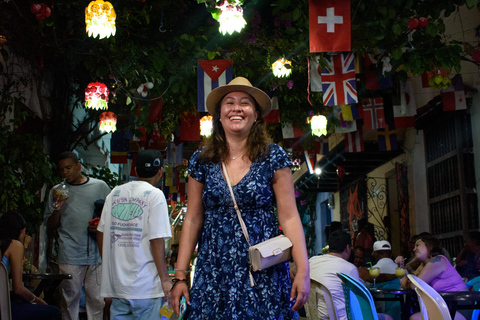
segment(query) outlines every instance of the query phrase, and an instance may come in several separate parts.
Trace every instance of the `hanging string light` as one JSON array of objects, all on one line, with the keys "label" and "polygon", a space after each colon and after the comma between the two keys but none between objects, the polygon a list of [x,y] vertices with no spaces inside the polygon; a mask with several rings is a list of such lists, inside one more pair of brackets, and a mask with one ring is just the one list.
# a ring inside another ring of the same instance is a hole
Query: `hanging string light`
[{"label": "hanging string light", "polygon": [[99,117],[100,122],[99,129],[102,132],[107,132],[107,133],[116,131],[116,127],[117,117],[113,112],[110,112],[106,111],[108,112],[103,112]]},{"label": "hanging string light", "polygon": [[115,24],[116,14],[114,9],[111,3],[107,1],[100,0],[96,0],[91,2],[85,10],[85,15],[86,31],[89,37],[95,38],[99,35],[99,39],[107,38],[116,33],[116,29]]},{"label": "hanging string light", "polygon": [[289,77],[292,71],[292,65],[291,61],[287,60],[284,58],[279,58],[277,61],[272,64],[272,70],[274,75],[279,78],[282,77]]},{"label": "hanging string light", "polygon": [[327,136],[327,119],[325,116],[321,115],[317,115],[309,118],[308,122],[311,126],[312,134],[317,136],[319,137],[323,135]]},{"label": "hanging string light", "polygon": [[213,128],[213,117],[211,116],[205,116],[200,119],[200,132],[201,136],[209,137],[211,135]]},{"label": "hanging string light", "polygon": [[108,100],[109,90],[104,83],[95,82],[93,83],[89,83],[85,91],[85,107],[97,110],[102,109],[108,109]]},{"label": "hanging string light", "polygon": [[219,30],[224,36],[227,33],[231,35],[234,31],[239,32],[245,27],[246,23],[245,19],[243,17],[243,9],[240,5],[244,2],[240,0],[225,0],[221,5],[217,5],[216,8],[222,10],[218,19],[220,25]]}]

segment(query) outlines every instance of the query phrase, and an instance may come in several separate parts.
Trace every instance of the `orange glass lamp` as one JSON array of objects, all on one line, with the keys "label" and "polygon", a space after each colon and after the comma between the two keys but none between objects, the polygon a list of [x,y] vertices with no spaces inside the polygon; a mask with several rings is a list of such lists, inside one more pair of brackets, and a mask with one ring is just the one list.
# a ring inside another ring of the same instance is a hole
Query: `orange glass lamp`
[{"label": "orange glass lamp", "polygon": [[111,3],[107,1],[95,0],[88,5],[85,10],[85,15],[86,31],[89,37],[95,38],[99,35],[99,39],[107,38],[116,33],[116,29],[115,24],[116,14],[114,9]]},{"label": "orange glass lamp", "polygon": [[319,137],[323,135],[327,136],[327,119],[325,116],[321,115],[317,115],[309,118],[308,122],[311,126],[312,134],[317,136]]},{"label": "orange glass lamp", "polygon": [[274,75],[279,78],[284,77],[289,77],[292,71],[292,65],[291,61],[285,59],[285,58],[281,58],[272,64],[272,70]]},{"label": "orange glass lamp", "polygon": [[221,13],[218,19],[220,25],[219,30],[224,36],[227,33],[231,35],[234,32],[239,32],[245,27],[246,23],[245,19],[243,17],[243,9],[241,6],[242,2],[238,0],[233,1],[231,0],[224,0],[222,4],[215,7],[220,9]]},{"label": "orange glass lamp", "polygon": [[117,116],[112,112],[103,112],[99,117],[100,122],[99,129],[102,132],[107,132],[107,133],[116,131]]},{"label": "orange glass lamp", "polygon": [[200,119],[200,132],[201,136],[209,137],[211,135],[213,128],[213,117],[211,116],[205,116]]},{"label": "orange glass lamp", "polygon": [[85,107],[97,110],[101,109],[108,110],[108,100],[109,90],[104,83],[95,82],[89,84],[85,90]]}]

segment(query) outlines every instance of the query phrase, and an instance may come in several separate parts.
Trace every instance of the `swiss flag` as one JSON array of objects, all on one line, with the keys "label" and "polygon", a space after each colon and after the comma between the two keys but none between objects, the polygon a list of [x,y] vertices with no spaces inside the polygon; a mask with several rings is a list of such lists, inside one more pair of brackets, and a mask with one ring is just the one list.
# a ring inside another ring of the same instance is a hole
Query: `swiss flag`
[{"label": "swiss flag", "polygon": [[334,52],[351,51],[351,29],[350,6],[350,0],[309,0],[309,26],[310,52]]}]

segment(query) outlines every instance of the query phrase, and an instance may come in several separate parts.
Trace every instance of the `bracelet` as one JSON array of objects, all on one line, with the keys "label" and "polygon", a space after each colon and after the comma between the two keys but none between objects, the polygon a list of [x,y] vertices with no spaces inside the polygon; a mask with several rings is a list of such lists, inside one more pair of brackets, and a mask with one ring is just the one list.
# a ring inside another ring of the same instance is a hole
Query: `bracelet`
[{"label": "bracelet", "polygon": [[188,287],[188,283],[187,279],[181,279],[175,278],[173,279],[172,280],[172,284],[171,291],[173,290],[177,283],[181,282],[185,282],[185,285],[186,283]]},{"label": "bracelet", "polygon": [[34,295],[33,294],[33,298],[30,302],[30,303],[34,303],[34,301],[35,301],[37,297]]},{"label": "bracelet", "polygon": [[178,271],[186,273],[191,271],[188,270],[180,269],[174,269],[175,272]]}]

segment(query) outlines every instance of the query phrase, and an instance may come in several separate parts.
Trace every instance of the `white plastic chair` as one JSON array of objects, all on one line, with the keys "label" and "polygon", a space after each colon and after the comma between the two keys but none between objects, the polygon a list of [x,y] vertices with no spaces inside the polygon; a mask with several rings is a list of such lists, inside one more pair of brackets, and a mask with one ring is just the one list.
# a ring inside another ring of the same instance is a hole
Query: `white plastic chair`
[{"label": "white plastic chair", "polygon": [[311,278],[309,301],[308,299],[306,308],[307,314],[307,319],[311,320],[318,319],[318,300],[323,297],[323,299],[325,302],[328,314],[330,320],[337,320],[336,310],[333,301],[332,296],[330,292],[324,285],[317,281]]},{"label": "white plastic chair", "polygon": [[425,314],[428,314],[428,319],[437,320],[452,320],[450,314],[448,307],[444,300],[437,291],[436,291],[429,285],[421,279],[413,275],[408,274],[408,279],[416,286],[415,290],[419,298],[420,302],[421,309],[425,320]]},{"label": "white plastic chair", "polygon": [[11,320],[11,311],[10,294],[8,274],[7,270],[3,263],[0,262],[0,315],[2,320]]}]

